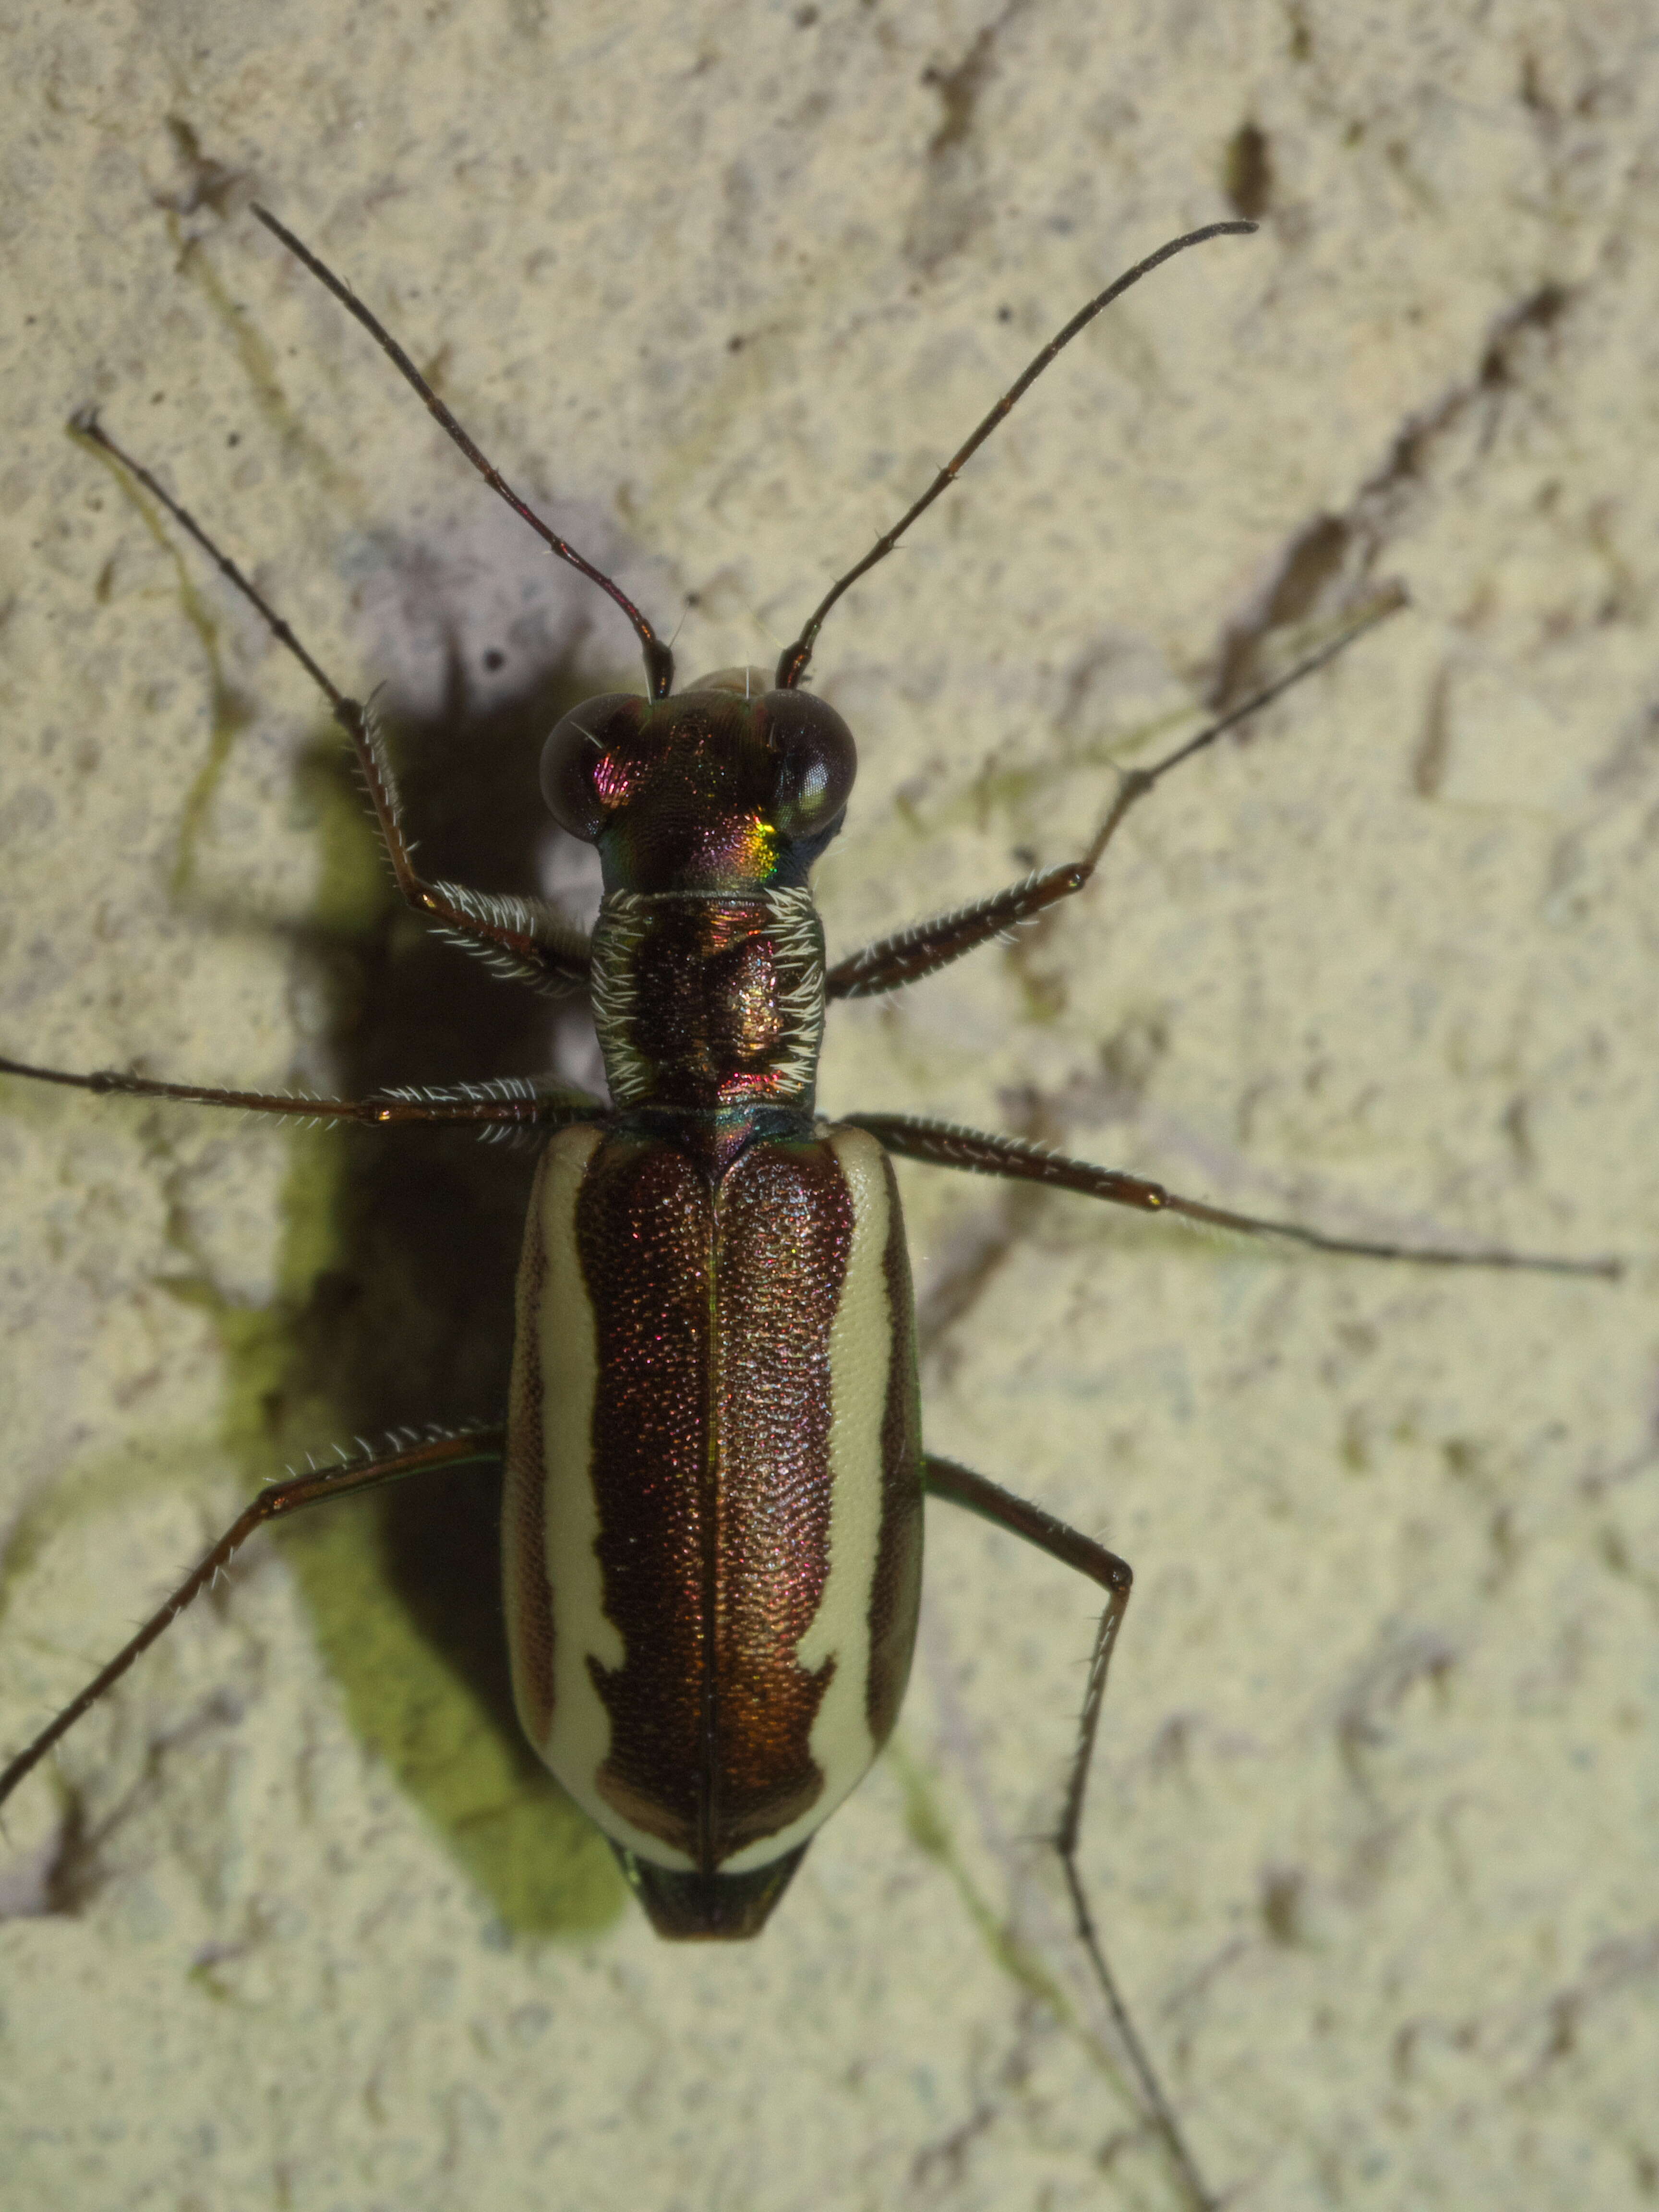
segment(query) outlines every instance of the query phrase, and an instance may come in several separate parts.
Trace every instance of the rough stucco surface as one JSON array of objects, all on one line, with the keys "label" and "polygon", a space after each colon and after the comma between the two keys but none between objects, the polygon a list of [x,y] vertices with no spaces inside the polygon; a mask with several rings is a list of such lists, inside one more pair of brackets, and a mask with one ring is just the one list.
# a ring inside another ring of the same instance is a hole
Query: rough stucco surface
[{"label": "rough stucco surface", "polygon": [[[1139,1571],[1103,1735],[1085,1868],[1127,1990],[1212,2182],[1241,2207],[1614,2207],[1659,2194],[1659,1479],[1653,1428],[1658,63],[1646,9],[711,5],[631,12],[508,0],[413,8],[131,4],[14,11],[7,27],[0,1049],[73,1068],[139,1060],[183,1080],[335,1082],[299,928],[316,915],[326,860],[297,780],[322,720],[302,675],[186,562],[63,424],[92,400],[262,581],[342,683],[431,706],[446,637],[477,686],[485,656],[633,681],[624,629],[497,509],[359,331],[279,252],[246,211],[276,207],[392,322],[483,443],[659,620],[684,671],[769,658],[1060,319],[1141,252],[1182,228],[1260,204],[1263,228],[1178,262],[1115,309],[1040,385],[910,545],[840,609],[817,662],[822,690],[854,722],[864,768],[853,821],[819,875],[831,946],[843,948],[1075,851],[1111,789],[1109,761],[1240,695],[1387,579],[1413,605],[1254,727],[1182,772],[1071,913],[883,1006],[841,1011],[823,1098],[1018,1128],[1178,1187],[1341,1231],[1490,1242],[1634,1261],[1619,1286],[1289,1258],[1104,1218],[1085,1201],[906,1171],[922,1298],[929,1440],[1102,1534]],[[0,2199],[9,2207],[791,2209],[1173,2206],[1182,2200],[1134,2113],[1036,1838],[1052,1819],[1092,1606],[1060,1571],[932,1509],[930,1589],[901,1749],[829,1827],[760,1942],[676,1950],[602,1889],[585,1933],[514,1926],[354,1723],[301,1577],[271,1547],[183,1623],[9,1809],[0,1866]],[[250,1122],[9,1085],[0,1098],[5,1454],[0,1468],[0,1747],[21,1741],[234,1510],[266,1445],[232,1443],[227,1317],[274,1312],[295,1255],[295,1146]]]}]

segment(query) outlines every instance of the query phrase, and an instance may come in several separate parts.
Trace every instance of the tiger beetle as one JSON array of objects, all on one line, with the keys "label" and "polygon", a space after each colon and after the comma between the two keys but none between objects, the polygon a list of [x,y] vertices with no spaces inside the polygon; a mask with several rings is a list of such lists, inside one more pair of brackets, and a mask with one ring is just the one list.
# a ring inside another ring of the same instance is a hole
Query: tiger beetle
[{"label": "tiger beetle", "polygon": [[118,1653],[0,1773],[1,1802],[260,1527],[313,1504],[484,1460],[504,1462],[503,1595],[517,1711],[535,1752],[605,1834],[657,1931],[667,1938],[751,1938],[763,1928],[821,1825],[864,1776],[896,1723],[916,1635],[925,1495],[962,1505],[1092,1580],[1104,1593],[1054,1844],[1079,1938],[1146,2106],[1193,2204],[1215,2205],[1109,1965],[1077,1865],[1085,1784],[1132,1571],[1104,1547],[921,1442],[911,1285],[893,1158],[1037,1183],[1218,1229],[1378,1260],[1614,1277],[1620,1263],[1364,1242],[1226,1210],[1024,1141],[895,1114],[816,1117],[813,1090],[827,1000],[874,996],[922,977],[1084,890],[1126,817],[1168,774],[1322,665],[1401,601],[1398,594],[1150,767],[1121,772],[1115,797],[1080,857],[828,964],[809,874],[843,822],[855,775],[854,739],[839,714],[801,687],[826,615],[941,494],[1058,352],[1134,283],[1182,251],[1254,224],[1219,222],[1172,240],[1091,300],[1038,354],[910,507],[827,592],[774,672],[727,668],[674,694],[672,651],[616,583],[550,529],[511,489],[370,311],[280,222],[257,207],[258,219],[370,333],[486,481],[556,555],[605,591],[630,622],[644,653],[647,693],[592,697],[556,723],[542,754],[541,790],[556,823],[599,850],[604,893],[591,938],[536,898],[483,895],[417,872],[377,713],[342,693],[281,617],[178,501],[88,415],[75,425],[144,486],[309,673],[349,737],[401,896],[453,940],[534,987],[587,991],[612,1103],[546,1078],[334,1098],[255,1093],[0,1060],[0,1072],[60,1085],[330,1121],[537,1132],[542,1144],[518,1279],[514,1355],[507,1417],[293,1476],[266,1487]]}]

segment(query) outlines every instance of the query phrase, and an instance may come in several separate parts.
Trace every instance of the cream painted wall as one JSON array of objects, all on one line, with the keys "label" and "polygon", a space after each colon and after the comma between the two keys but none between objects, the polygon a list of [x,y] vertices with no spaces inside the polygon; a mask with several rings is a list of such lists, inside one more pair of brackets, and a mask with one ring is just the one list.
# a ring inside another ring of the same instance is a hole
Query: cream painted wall
[{"label": "cream painted wall", "polygon": [[[1102,1738],[1086,1866],[1125,1986],[1213,2184],[1241,2207],[1607,2208],[1649,2202],[1659,2182],[1659,1509],[1653,1443],[1658,68],[1648,9],[727,3],[623,10],[538,1],[256,8],[93,1],[13,14],[6,76],[1,1050],[73,1067],[127,1063],[185,1079],[325,1085],[332,879],[313,783],[295,781],[322,722],[301,673],[161,538],[63,422],[88,401],[219,531],[343,682],[429,708],[446,634],[485,703],[552,665],[612,685],[637,665],[621,623],[564,579],[476,482],[359,333],[246,213],[256,195],[292,222],[387,318],[512,477],[670,627],[686,674],[768,658],[830,577],[900,511],[1032,349],[1116,270],[1243,199],[1262,232],[1162,271],[1041,384],[912,543],[836,614],[817,678],[860,732],[857,799],[819,885],[833,949],[1066,856],[1149,726],[1192,727],[1228,681],[1282,664],[1389,578],[1413,605],[1134,818],[1103,880],[1054,924],[883,1005],[840,1010],[824,1064],[828,1109],[916,1110],[1041,1135],[1182,1188],[1352,1233],[1631,1255],[1620,1288],[1264,1255],[1103,1218],[1081,1201],[907,1170],[926,1328],[929,1435],[1101,1535],[1139,1574]],[[337,1668],[324,1664],[300,1569],[269,1548],[173,1633],[10,1808],[0,1866],[0,2199],[8,2206],[793,2212],[793,2209],[1164,2207],[1182,2200],[1133,2117],[1044,1854],[1093,1617],[1089,1591],[935,1509],[923,1651],[902,1729],[757,1944],[725,1953],[661,1947],[603,1887],[586,1934],[538,1936],[469,1874],[458,1831],[368,1743]],[[263,1126],[9,1085],[1,1099],[0,1746],[23,1739],[288,1450],[324,1449],[255,1372],[292,1381],[282,1292],[317,1321],[319,1269],[394,1338],[396,1294],[332,1244],[313,1176]]]}]

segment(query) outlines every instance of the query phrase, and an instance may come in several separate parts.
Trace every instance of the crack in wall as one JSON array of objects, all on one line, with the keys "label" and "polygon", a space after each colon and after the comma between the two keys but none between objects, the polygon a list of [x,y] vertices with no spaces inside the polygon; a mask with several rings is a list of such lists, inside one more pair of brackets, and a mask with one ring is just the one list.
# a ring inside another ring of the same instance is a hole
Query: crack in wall
[{"label": "crack in wall", "polygon": [[[1475,370],[1429,405],[1408,414],[1391,440],[1385,459],[1341,511],[1317,513],[1291,537],[1267,585],[1240,617],[1224,629],[1206,702],[1213,712],[1225,712],[1267,679],[1263,648],[1272,634],[1310,618],[1340,578],[1349,580],[1349,592],[1370,577],[1411,503],[1427,489],[1435,447],[1457,429],[1473,410],[1486,408],[1481,451],[1494,435],[1504,397],[1523,385],[1521,358],[1533,334],[1552,331],[1578,296],[1577,289],[1548,281],[1498,318],[1490,329]],[[1443,774],[1444,762],[1430,760],[1428,774]]]},{"label": "crack in wall", "polygon": [[921,82],[939,94],[942,110],[939,124],[927,147],[921,191],[905,240],[905,255],[924,272],[931,274],[945,260],[963,249],[986,219],[988,211],[982,134],[977,130],[979,103],[994,70],[997,45],[1005,31],[1028,9],[1031,0],[1007,0],[1001,12],[977,33],[960,61],[950,68],[933,63],[923,70]]}]

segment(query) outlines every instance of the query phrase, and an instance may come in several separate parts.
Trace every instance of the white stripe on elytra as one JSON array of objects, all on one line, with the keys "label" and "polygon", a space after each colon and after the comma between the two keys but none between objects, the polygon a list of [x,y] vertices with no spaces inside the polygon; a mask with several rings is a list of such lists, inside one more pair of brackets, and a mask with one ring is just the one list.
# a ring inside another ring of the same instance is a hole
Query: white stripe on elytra
[{"label": "white stripe on elytra", "polygon": [[810,1733],[811,1755],[823,1778],[823,1788],[810,1808],[789,1825],[720,1862],[720,1872],[732,1875],[769,1863],[810,1836],[847,1796],[868,1769],[878,1748],[869,1730],[866,1703],[871,1644],[870,1610],[881,1531],[883,1499],[882,1434],[893,1350],[893,1330],[884,1264],[890,1223],[888,1185],[881,1146],[863,1130],[836,1127],[828,1136],[853,1201],[854,1231],[843,1285],[830,1335],[831,1420],[829,1441],[831,1506],[828,1538],[829,1572],[817,1614],[796,1648],[799,1666],[813,1672],[832,1657],[836,1663]]},{"label": "white stripe on elytra", "polygon": [[683,1871],[694,1868],[694,1858],[627,1821],[599,1790],[598,1775],[611,1753],[611,1722],[586,1662],[591,1656],[609,1671],[621,1668],[627,1654],[623,1635],[604,1611],[602,1570],[596,1549],[601,1519],[593,1484],[593,1418],[599,1378],[597,1322],[582,1271],[576,1233],[577,1206],[584,1175],[600,1133],[580,1127],[558,1133],[548,1146],[536,1198],[548,1267],[537,1343],[544,1384],[546,1568],[552,1595],[554,1650],[552,1714],[547,1737],[538,1747],[547,1765],[603,1832],[649,1862]]}]

